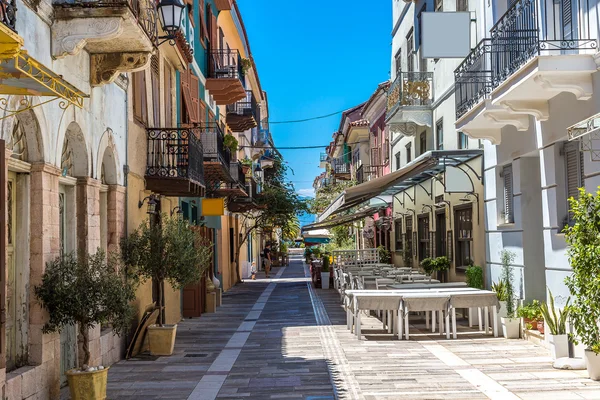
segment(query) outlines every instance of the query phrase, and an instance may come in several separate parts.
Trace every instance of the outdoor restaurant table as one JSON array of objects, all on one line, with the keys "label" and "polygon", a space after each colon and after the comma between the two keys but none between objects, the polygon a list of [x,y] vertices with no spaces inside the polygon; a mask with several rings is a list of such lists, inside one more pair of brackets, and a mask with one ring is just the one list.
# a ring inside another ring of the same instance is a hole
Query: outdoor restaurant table
[{"label": "outdoor restaurant table", "polygon": [[453,289],[460,288],[467,288],[467,284],[464,282],[438,283],[440,282],[434,283],[432,279],[432,283],[404,283],[392,285],[387,287],[388,290],[395,290],[418,289],[440,289],[449,288]]}]

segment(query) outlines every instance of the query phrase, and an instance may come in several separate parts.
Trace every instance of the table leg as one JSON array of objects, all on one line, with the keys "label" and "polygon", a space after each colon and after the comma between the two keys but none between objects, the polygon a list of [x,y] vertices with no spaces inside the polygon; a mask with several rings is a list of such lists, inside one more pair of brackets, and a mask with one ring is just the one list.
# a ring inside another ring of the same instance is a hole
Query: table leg
[{"label": "table leg", "polygon": [[388,333],[392,333],[393,325],[393,317],[392,312],[393,311],[389,310],[385,313],[387,313],[388,319]]},{"label": "table leg", "polygon": [[493,325],[493,329],[494,337],[498,337],[498,332],[497,313],[497,308],[494,304],[494,306],[492,306],[492,313]]},{"label": "table leg", "polygon": [[439,312],[438,319],[439,317],[439,334],[442,335],[444,334],[444,318],[443,313],[440,309],[438,312]]},{"label": "table leg", "polygon": [[[445,312],[445,316],[446,334],[446,339],[450,339],[450,332],[451,328],[450,321],[450,314],[449,310],[446,310]],[[454,312],[453,314],[455,316]],[[454,309],[452,310],[454,311]]]},{"label": "table leg", "polygon": [[477,310],[477,314],[479,327],[479,331],[482,331],[482,324],[481,307],[478,307]]},{"label": "table leg", "polygon": [[405,336],[406,340],[409,340],[409,311],[405,309],[404,312],[404,320]]},{"label": "table leg", "polygon": [[398,311],[398,323],[397,330],[398,340],[402,340],[403,333],[403,329],[404,313],[401,307]]},{"label": "table leg", "polygon": [[391,311],[392,315],[392,334],[393,336],[397,335],[398,331],[398,322],[397,324],[398,316],[398,310],[394,310],[396,311]]},{"label": "table leg", "polygon": [[436,312],[434,311],[431,312],[432,320],[432,333],[435,333],[436,323]]},{"label": "table leg", "polygon": [[468,314],[469,328],[473,327],[472,326],[472,308],[469,308]]},{"label": "table leg", "polygon": [[356,313],[355,324],[355,329],[358,341],[359,340],[361,340],[361,321],[360,312],[358,312]]},{"label": "table leg", "polygon": [[382,311],[382,316],[383,328],[381,329],[385,330],[386,329],[387,317],[387,313],[384,309],[384,311]]},{"label": "table leg", "polygon": [[352,318],[352,313],[348,307],[346,311],[347,317],[347,329],[351,330],[352,332],[352,327],[353,323]]},{"label": "table leg", "polygon": [[[453,338],[456,339],[457,339],[457,334],[456,315],[456,309],[454,308],[452,308],[452,322]],[[471,310],[469,307],[469,311]]]},{"label": "table leg", "polygon": [[487,335],[489,332],[489,316],[488,307],[485,307],[484,310],[484,320],[485,334]]},{"label": "table leg", "polygon": [[426,329],[429,329],[429,312],[427,311],[425,311],[425,317],[426,325]]}]

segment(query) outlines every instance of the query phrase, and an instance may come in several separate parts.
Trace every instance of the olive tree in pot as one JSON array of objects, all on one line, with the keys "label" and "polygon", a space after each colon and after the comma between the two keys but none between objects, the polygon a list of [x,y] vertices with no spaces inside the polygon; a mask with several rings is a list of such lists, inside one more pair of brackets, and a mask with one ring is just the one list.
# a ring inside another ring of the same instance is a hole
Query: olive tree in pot
[{"label": "olive tree in pot", "polygon": [[505,284],[506,296],[506,317],[501,317],[501,322],[504,338],[515,339],[520,338],[520,318],[516,318],[515,307],[515,298],[513,282],[513,270],[512,265],[515,259],[515,253],[514,253],[505,249],[501,251],[502,273],[502,277]]},{"label": "olive tree in pot", "polygon": [[101,365],[90,365],[89,330],[100,324],[111,324],[114,333],[120,336],[127,332],[133,313],[131,303],[135,298],[135,289],[131,280],[127,279],[117,263],[118,258],[112,256],[107,259],[103,251],[99,250],[96,254],[78,258],[73,254],[65,255],[47,263],[40,285],[35,287],[35,294],[44,309],[48,311],[49,318],[42,329],[43,333],[60,332],[63,327],[69,325],[76,325],[82,342],[83,358],[79,367],[66,372],[72,400],[86,400],[105,399],[108,373],[108,368]]},{"label": "olive tree in pot", "polygon": [[451,263],[449,258],[445,256],[441,256],[434,259],[435,270],[437,271],[438,279],[442,282],[448,282],[448,272],[450,268]]},{"label": "olive tree in pot", "polygon": [[141,224],[137,230],[121,241],[121,251],[124,263],[134,271],[144,281],[150,279],[157,283],[157,308],[161,311],[156,325],[148,326],[148,338],[151,354],[164,356],[173,354],[177,325],[166,325],[164,318],[163,290],[165,280],[175,289],[179,289],[185,286],[199,281],[209,267],[212,256],[212,247],[206,242],[202,241],[199,237],[190,227],[188,223],[179,216],[170,217],[162,214],[160,223],[152,224],[148,221]]},{"label": "olive tree in pot", "polygon": [[429,277],[429,281],[431,282],[431,276],[436,269],[436,265],[433,258],[425,258],[421,261],[420,265],[423,270],[425,274],[425,275]]},{"label": "olive tree in pot", "polygon": [[578,199],[570,198],[571,213],[574,224],[566,228],[566,241],[569,246],[567,252],[572,270],[572,274],[566,278],[565,282],[571,293],[572,302],[569,311],[570,322],[575,332],[570,339],[576,344],[582,343],[586,346],[585,359],[589,375],[592,380],[600,380],[600,326],[598,322],[600,318],[600,304],[598,300],[600,291],[600,280],[591,278],[599,276],[600,270],[600,201],[600,189],[595,194],[587,193],[581,188]]},{"label": "olive tree in pot", "polygon": [[551,346],[552,357],[555,359],[569,356],[568,339],[566,328],[566,324],[569,313],[569,304],[570,298],[567,300],[565,305],[562,310],[556,310],[555,305],[554,298],[549,288],[548,287],[549,297],[549,305],[543,302],[540,306],[540,310],[544,320],[546,328],[549,330],[549,342]]}]

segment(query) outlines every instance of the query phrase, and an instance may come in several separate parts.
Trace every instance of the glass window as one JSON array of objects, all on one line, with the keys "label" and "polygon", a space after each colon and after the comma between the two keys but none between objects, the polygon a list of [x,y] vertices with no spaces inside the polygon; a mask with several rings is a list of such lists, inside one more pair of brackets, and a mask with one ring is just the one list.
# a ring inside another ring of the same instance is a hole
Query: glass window
[{"label": "glass window", "polygon": [[407,163],[410,163],[412,159],[412,143],[408,143],[406,146],[406,157]]},{"label": "glass window", "polygon": [[468,266],[472,261],[472,243],[473,239],[472,230],[472,206],[468,206],[457,210],[455,210],[455,225],[456,247],[456,266]]},{"label": "glass window", "polygon": [[468,137],[465,133],[461,132],[458,132],[458,148],[461,149],[468,149]]},{"label": "glass window", "polygon": [[401,153],[399,152],[398,151],[395,155],[395,161],[396,167],[395,165],[396,170],[400,169],[401,167]]},{"label": "glass window", "polygon": [[443,121],[441,118],[436,124],[436,142],[437,148],[438,150],[442,150],[444,149],[443,140]]}]

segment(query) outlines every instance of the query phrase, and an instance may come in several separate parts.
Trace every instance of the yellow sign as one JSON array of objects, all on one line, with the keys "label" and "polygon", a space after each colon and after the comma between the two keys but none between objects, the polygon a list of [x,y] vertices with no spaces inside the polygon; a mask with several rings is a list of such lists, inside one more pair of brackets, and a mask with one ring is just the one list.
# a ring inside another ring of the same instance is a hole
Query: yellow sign
[{"label": "yellow sign", "polygon": [[201,209],[202,207],[201,214],[203,216],[220,216],[224,215],[224,198],[202,198]]}]

